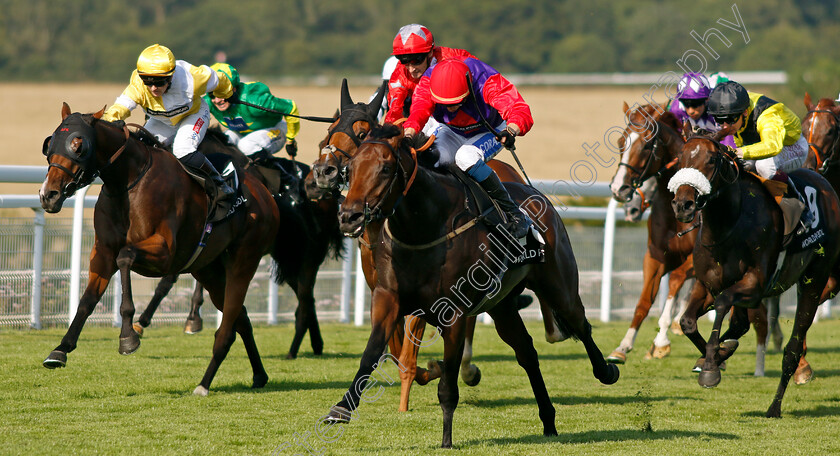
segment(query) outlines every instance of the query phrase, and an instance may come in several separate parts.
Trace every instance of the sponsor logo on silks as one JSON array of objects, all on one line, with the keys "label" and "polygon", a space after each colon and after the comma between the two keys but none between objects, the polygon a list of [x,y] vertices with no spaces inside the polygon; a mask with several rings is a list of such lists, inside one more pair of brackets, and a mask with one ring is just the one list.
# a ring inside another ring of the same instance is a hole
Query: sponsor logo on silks
[{"label": "sponsor logo on silks", "polygon": [[820,229],[810,235],[802,241],[801,246],[804,249],[818,241],[821,240],[824,235],[823,229]]},{"label": "sponsor logo on silks", "polygon": [[160,111],[146,108],[146,112],[151,116],[173,117],[186,112],[191,108],[187,105],[184,105],[167,111]]},{"label": "sponsor logo on silks", "polygon": [[224,117],[225,125],[228,129],[232,130],[238,133],[245,133],[250,132],[250,128],[246,122],[242,118],[238,117],[234,118]]},{"label": "sponsor logo on silks", "polygon": [[193,127],[193,132],[195,133],[199,133],[201,129],[205,122],[204,119],[200,118],[199,117]]}]

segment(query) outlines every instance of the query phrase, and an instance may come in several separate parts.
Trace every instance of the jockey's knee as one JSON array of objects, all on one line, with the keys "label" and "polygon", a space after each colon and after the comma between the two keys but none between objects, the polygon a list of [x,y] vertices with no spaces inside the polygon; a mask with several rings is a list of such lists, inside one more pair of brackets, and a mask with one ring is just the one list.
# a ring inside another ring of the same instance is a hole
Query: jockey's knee
[{"label": "jockey's knee", "polygon": [[473,145],[464,145],[458,149],[455,155],[455,163],[458,168],[465,172],[478,163],[484,163],[484,155],[480,148]]}]

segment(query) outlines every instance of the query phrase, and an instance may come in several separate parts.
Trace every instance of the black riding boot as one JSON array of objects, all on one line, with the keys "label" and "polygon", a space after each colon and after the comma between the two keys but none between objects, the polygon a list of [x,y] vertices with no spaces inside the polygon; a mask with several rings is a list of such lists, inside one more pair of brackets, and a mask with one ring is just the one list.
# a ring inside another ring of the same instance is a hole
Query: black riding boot
[{"label": "black riding boot", "polygon": [[525,237],[532,222],[526,214],[521,211],[511,198],[507,190],[502,184],[497,175],[493,172],[485,179],[479,183],[489,196],[494,199],[505,214],[508,219],[508,223],[505,227],[515,239],[521,239]]},{"label": "black riding boot", "polygon": [[181,158],[180,161],[186,166],[197,171],[201,174],[206,175],[211,180],[218,191],[217,196],[218,201],[230,199],[235,196],[235,192],[224,180],[209,160],[204,155],[199,152],[193,152]]}]

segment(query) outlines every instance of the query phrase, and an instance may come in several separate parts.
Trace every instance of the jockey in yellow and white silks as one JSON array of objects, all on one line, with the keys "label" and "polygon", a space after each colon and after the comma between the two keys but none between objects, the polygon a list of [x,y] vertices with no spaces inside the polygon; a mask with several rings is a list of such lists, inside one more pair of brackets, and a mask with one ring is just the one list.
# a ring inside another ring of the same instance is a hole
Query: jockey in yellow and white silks
[{"label": "jockey in yellow and white silks", "polygon": [[213,166],[197,149],[207,130],[210,120],[210,109],[201,96],[209,92],[221,98],[229,98],[233,92],[232,84],[225,75],[220,75],[205,65],[195,66],[181,60],[176,61],[172,52],[167,47],[156,44],[144,49],[138,58],[136,70],[132,72],[129,84],[111,107],[106,110],[103,120],[116,121],[128,118],[132,110],[140,106],[149,117],[144,127],[166,146],[171,146],[173,154],[186,166],[199,170],[208,175],[222,192],[222,198],[232,196],[234,192],[225,183]]}]

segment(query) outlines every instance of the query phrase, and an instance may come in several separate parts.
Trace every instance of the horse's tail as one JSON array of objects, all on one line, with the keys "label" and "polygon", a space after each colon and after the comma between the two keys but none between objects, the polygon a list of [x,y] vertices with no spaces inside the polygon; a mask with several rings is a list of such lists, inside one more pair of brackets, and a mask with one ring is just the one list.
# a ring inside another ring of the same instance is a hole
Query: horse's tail
[{"label": "horse's tail", "polygon": [[300,274],[304,261],[311,252],[314,241],[307,229],[307,225],[301,213],[285,201],[275,198],[278,202],[277,204],[280,214],[280,224],[276,240],[271,255],[275,262],[272,272],[273,277],[276,283],[281,284],[287,281],[296,279]]}]

